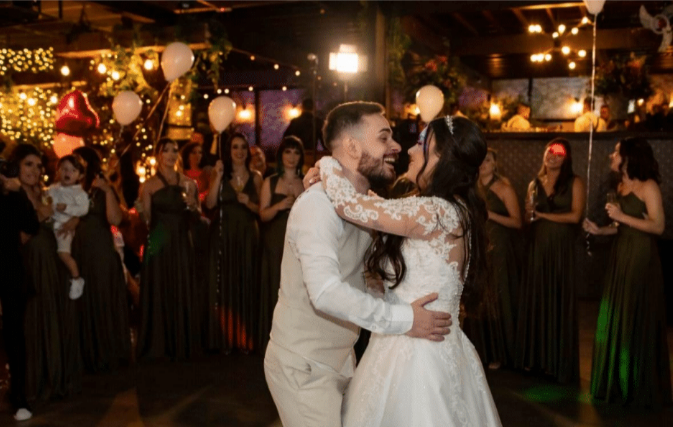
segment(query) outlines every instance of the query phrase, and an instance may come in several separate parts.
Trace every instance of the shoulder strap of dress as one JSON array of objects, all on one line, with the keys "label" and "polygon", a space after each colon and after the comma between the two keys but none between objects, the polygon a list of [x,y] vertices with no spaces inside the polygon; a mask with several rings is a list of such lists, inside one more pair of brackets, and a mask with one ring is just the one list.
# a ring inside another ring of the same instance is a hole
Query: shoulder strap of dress
[{"label": "shoulder strap of dress", "polygon": [[491,180],[484,186],[484,190],[487,192],[489,191],[491,186],[497,181],[498,177],[494,174]]},{"label": "shoulder strap of dress", "polygon": [[271,194],[274,194],[278,183],[281,175],[275,174],[274,175],[270,177],[270,190]]},{"label": "shoulder strap of dress", "polygon": [[170,185],[166,179],[161,172],[157,169],[157,173],[156,174],[158,177],[166,187],[170,186]]}]

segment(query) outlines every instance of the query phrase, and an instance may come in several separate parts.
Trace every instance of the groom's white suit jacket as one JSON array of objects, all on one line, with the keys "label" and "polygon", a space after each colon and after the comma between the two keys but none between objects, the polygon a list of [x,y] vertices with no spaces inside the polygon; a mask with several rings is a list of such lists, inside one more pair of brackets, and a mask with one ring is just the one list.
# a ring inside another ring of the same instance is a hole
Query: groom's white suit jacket
[{"label": "groom's white suit jacket", "polygon": [[389,304],[366,293],[363,271],[365,253],[371,242],[369,231],[357,227],[339,218],[320,184],[316,184],[301,195],[294,204],[288,220],[281,270],[281,282],[278,302],[274,311],[271,339],[276,345],[310,360],[329,366],[336,372],[341,372],[348,361],[361,326],[374,332],[390,334],[402,334],[410,330],[413,322],[413,312],[409,304]]}]

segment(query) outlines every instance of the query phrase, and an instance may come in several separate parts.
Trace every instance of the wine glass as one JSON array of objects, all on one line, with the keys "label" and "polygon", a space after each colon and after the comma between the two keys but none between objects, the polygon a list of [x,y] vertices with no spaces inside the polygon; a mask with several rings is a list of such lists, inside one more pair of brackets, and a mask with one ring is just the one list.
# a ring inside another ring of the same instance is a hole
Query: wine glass
[{"label": "wine glass", "polygon": [[[617,193],[612,190],[607,192],[607,204],[618,205],[619,205],[617,197]],[[610,225],[611,227],[615,227],[615,228],[619,226],[619,222],[617,221],[613,221]]]}]

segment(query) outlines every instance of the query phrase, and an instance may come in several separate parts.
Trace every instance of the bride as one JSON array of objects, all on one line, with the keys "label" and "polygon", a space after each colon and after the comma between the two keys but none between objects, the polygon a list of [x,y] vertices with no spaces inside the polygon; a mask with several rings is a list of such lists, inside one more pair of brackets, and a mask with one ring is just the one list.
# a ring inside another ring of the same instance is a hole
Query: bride
[{"label": "bride", "polygon": [[[367,259],[367,267],[384,278],[386,286],[384,299],[411,302],[428,293],[438,292],[438,300],[428,305],[429,309],[449,312],[454,319],[458,319],[461,294],[466,303],[479,298],[486,268],[484,226],[486,218],[486,208],[476,189],[479,168],[488,149],[481,133],[475,124],[465,118],[449,116],[433,120],[422,134],[418,144],[409,150],[410,162],[407,177],[418,185],[418,195],[391,201],[359,194],[343,174],[340,164],[329,156],[320,161],[321,180],[339,216],[350,222],[388,234],[377,239]],[[500,420],[487,383],[480,360],[472,344],[459,328],[454,328],[444,341],[415,340],[403,335],[381,335],[373,333],[366,351],[347,390],[342,410],[344,427],[389,426],[442,426],[500,426]]]}]

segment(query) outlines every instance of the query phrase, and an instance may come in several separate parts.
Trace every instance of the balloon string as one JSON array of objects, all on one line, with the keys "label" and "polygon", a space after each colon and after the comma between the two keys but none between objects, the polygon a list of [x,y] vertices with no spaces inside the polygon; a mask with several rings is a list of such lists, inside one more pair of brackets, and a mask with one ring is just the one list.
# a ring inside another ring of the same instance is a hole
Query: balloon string
[{"label": "balloon string", "polygon": [[[594,124],[592,119],[590,124],[588,153],[587,164],[587,182],[586,191],[585,216],[588,216],[589,212],[590,196],[589,198],[591,187],[591,165],[593,146],[593,142]],[[593,31],[592,58],[591,96],[591,107],[592,115],[595,108],[594,104],[596,64],[596,41],[597,27],[598,13],[594,16]],[[592,255],[590,238],[592,234],[588,233],[586,235],[586,250],[589,255]],[[596,122],[596,127],[601,122],[599,117]]]},{"label": "balloon string", "polygon": [[[117,157],[117,162],[119,162],[121,158],[129,149],[132,146],[133,142],[138,135],[149,119],[154,113],[161,102],[163,97],[171,86],[171,83],[168,83],[164,88],[158,97],[156,102],[147,115],[143,120],[141,126],[139,126],[130,141],[122,151]],[[120,140],[123,130],[123,125],[120,131]],[[116,164],[112,167],[116,166]]]},{"label": "balloon string", "polygon": [[[157,135],[157,142],[161,137],[165,121],[167,117],[169,109],[172,91],[172,88],[169,92],[167,99],[166,105],[162,119],[156,137]],[[173,84],[169,84],[170,87]]]}]

